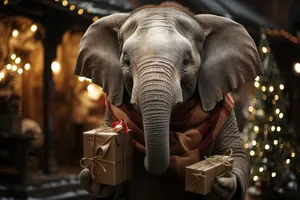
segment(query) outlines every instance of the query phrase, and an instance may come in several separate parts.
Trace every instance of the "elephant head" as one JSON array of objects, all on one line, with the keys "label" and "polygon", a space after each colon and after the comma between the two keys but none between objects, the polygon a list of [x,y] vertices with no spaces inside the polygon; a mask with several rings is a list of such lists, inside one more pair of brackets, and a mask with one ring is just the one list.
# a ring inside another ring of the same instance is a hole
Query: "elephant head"
[{"label": "elephant head", "polygon": [[169,127],[171,113],[175,106],[188,100],[195,94],[199,94],[204,111],[210,111],[223,99],[224,95],[245,82],[254,80],[256,76],[262,74],[261,64],[255,43],[244,28],[239,24],[229,19],[212,15],[202,14],[195,16],[174,4],[166,4],[156,7],[144,7],[130,14],[114,14],[100,19],[92,24],[88,29],[81,40],[79,53],[75,70],[75,74],[91,78],[92,82],[101,86],[108,96],[109,101],[116,106],[121,106],[126,95],[130,98],[130,103],[135,104],[140,108],[143,120],[146,150],[145,167],[148,172],[155,175],[162,174],[167,170],[169,163]]}]

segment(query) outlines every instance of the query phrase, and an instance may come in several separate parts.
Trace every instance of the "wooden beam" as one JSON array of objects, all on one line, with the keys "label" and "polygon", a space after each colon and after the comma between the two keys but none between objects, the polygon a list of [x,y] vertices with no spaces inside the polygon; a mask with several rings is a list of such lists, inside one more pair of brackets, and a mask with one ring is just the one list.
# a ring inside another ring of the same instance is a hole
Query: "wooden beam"
[{"label": "wooden beam", "polygon": [[68,17],[64,17],[58,12],[54,12],[50,10],[45,13],[44,23],[45,29],[45,35],[43,43],[44,47],[44,62],[43,85],[44,92],[43,104],[44,139],[44,161],[43,170],[45,174],[51,174],[57,172],[57,163],[55,153],[54,141],[52,112],[53,110],[53,96],[55,92],[55,85],[52,72],[51,65],[56,57],[57,47],[60,42],[65,31],[70,28],[71,24],[68,20]]},{"label": "wooden beam", "polygon": [[55,59],[56,55],[56,50],[57,44],[52,36],[53,32],[53,28],[51,27],[51,22],[49,22],[50,25],[47,27],[45,27],[44,50],[44,62],[43,85],[43,113],[44,147],[44,153],[43,172],[46,174],[52,174],[57,172],[57,165],[55,153],[53,133],[53,128],[52,115],[51,113],[52,109],[53,95],[55,91],[54,87],[54,83],[52,75],[51,64],[54,59]]}]

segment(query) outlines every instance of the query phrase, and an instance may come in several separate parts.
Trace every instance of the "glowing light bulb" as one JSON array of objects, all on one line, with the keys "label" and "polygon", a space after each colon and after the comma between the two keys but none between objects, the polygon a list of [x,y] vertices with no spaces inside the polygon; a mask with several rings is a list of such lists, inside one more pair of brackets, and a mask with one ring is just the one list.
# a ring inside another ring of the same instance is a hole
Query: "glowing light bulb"
[{"label": "glowing light bulb", "polygon": [[19,58],[18,56],[15,60],[15,63],[18,64],[21,62],[20,56]]},{"label": "glowing light bulb", "polygon": [[274,97],[275,100],[278,100],[279,98],[278,94],[277,96],[276,94]]},{"label": "glowing light bulb", "polygon": [[16,59],[16,54],[12,54],[11,57],[12,60]]},{"label": "glowing light bulb", "polygon": [[11,68],[11,64],[7,64],[6,67],[7,70],[10,70]]},{"label": "glowing light bulb", "polygon": [[294,70],[296,74],[300,74],[300,63],[295,63],[294,66]]},{"label": "glowing light bulb", "polygon": [[280,113],[280,109],[277,108],[275,111],[276,114],[279,114]]},{"label": "glowing light bulb", "polygon": [[0,72],[0,79],[3,79],[5,77],[5,73],[4,72]]},{"label": "glowing light bulb", "polygon": [[248,143],[245,143],[244,146],[246,149],[249,147]]},{"label": "glowing light bulb", "polygon": [[259,180],[258,179],[258,176],[254,176],[253,179],[255,181]]},{"label": "glowing light bulb", "polygon": [[22,74],[23,73],[23,69],[21,68],[19,68],[17,72],[19,73],[17,74]]},{"label": "glowing light bulb", "polygon": [[264,93],[266,91],[266,87],[265,86],[261,86],[263,87],[261,88]]},{"label": "glowing light bulb", "polygon": [[31,31],[33,32],[37,31],[37,25],[35,24],[34,23],[31,27]]},{"label": "glowing light bulb", "polygon": [[274,126],[272,126],[271,129],[271,131],[275,131],[276,127]]},{"label": "glowing light bulb", "polygon": [[295,157],[295,153],[293,151],[291,154],[291,157]]},{"label": "glowing light bulb", "polygon": [[272,172],[271,177],[273,177],[273,179],[276,175],[276,173],[274,172]]},{"label": "glowing light bulb", "polygon": [[258,75],[255,79],[255,81],[259,81],[260,79]]},{"label": "glowing light bulb", "polygon": [[100,97],[102,93],[102,89],[94,86],[93,84],[89,84],[87,88],[88,92],[88,97],[94,100],[96,100]]},{"label": "glowing light bulb", "polygon": [[255,132],[258,132],[259,131],[259,127],[258,126],[254,126],[254,128],[253,128]]},{"label": "glowing light bulb", "polygon": [[93,85],[91,83],[89,86],[88,84],[87,90],[91,92],[92,91],[95,89]]},{"label": "glowing light bulb", "polygon": [[289,164],[290,163],[290,159],[286,159],[286,164]]},{"label": "glowing light bulb", "polygon": [[94,16],[93,19],[94,22],[98,20],[100,18],[98,16]]},{"label": "glowing light bulb", "polygon": [[278,145],[278,140],[274,140],[273,143],[274,145]]},{"label": "glowing light bulb", "polygon": [[53,61],[51,65],[51,68],[54,73],[58,73],[60,70],[60,66],[59,62],[55,61]]},{"label": "glowing light bulb", "polygon": [[85,77],[83,77],[79,76],[78,79],[81,83],[82,82],[85,80]]},{"label": "glowing light bulb", "polygon": [[272,120],[273,122],[273,117],[271,115],[269,118],[270,123]]},{"label": "glowing light bulb", "polygon": [[249,112],[253,112],[254,108],[251,106],[249,106],[248,109]]},{"label": "glowing light bulb", "polygon": [[29,63],[26,63],[24,66],[25,70],[29,70],[31,66]]},{"label": "glowing light bulb", "polygon": [[280,90],[284,90],[284,85],[282,84],[279,85]]},{"label": "glowing light bulb", "polygon": [[69,8],[72,12],[75,8],[75,5],[70,5],[70,8]]},{"label": "glowing light bulb", "polygon": [[13,30],[12,35],[13,37],[17,37],[19,34],[18,30],[14,29],[16,30]]},{"label": "glowing light bulb", "polygon": [[85,78],[86,81],[91,82],[92,82],[92,80],[88,78]]},{"label": "glowing light bulb", "polygon": [[67,0],[63,0],[62,3],[63,6],[67,6],[68,5],[68,1]]},{"label": "glowing light bulb", "polygon": [[257,89],[260,85],[259,82],[255,82],[254,85]]},{"label": "glowing light bulb", "polygon": [[267,47],[262,47],[262,51],[263,53],[267,53],[268,51]]},{"label": "glowing light bulb", "polygon": [[12,71],[16,71],[17,70],[17,66],[15,65],[12,66]]},{"label": "glowing light bulb", "polygon": [[254,146],[258,143],[254,140],[252,142],[253,147]]},{"label": "glowing light bulb", "polygon": [[283,116],[283,113],[280,113],[279,116],[279,118],[283,118],[284,114]]},{"label": "glowing light bulb", "polygon": [[79,9],[78,11],[78,15],[82,15],[84,11],[83,9]]},{"label": "glowing light bulb", "polygon": [[272,86],[270,86],[269,89],[270,92],[273,92],[274,91],[274,87]]},{"label": "glowing light bulb", "polygon": [[277,126],[277,130],[276,128],[277,132],[279,132],[281,131],[281,127],[279,126]]},{"label": "glowing light bulb", "polygon": [[253,150],[250,151],[250,156],[254,156],[255,155],[255,151]]},{"label": "glowing light bulb", "polygon": [[267,151],[270,147],[270,145],[268,144],[267,145],[266,143],[265,148]]},{"label": "glowing light bulb", "polygon": [[260,167],[259,170],[259,172],[263,172],[264,168],[263,170],[263,167]]}]

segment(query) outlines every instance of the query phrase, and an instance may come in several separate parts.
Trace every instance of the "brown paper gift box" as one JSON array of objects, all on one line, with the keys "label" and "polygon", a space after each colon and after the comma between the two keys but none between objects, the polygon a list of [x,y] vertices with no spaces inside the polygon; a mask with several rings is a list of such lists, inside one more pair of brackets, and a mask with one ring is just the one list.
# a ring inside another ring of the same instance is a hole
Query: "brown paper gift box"
[{"label": "brown paper gift box", "polygon": [[83,165],[91,170],[93,179],[93,182],[109,185],[117,185],[125,181],[130,179],[132,175],[132,149],[131,142],[132,138],[131,133],[121,133],[111,132],[113,131],[108,129],[106,133],[105,130],[100,130],[95,129],[83,133],[84,157],[82,161]]},{"label": "brown paper gift box", "polygon": [[185,190],[188,191],[205,195],[211,192],[212,190],[212,186],[215,181],[216,177],[220,177],[225,175],[232,170],[232,165],[234,160],[232,157],[228,156],[215,155],[202,161],[196,163],[185,168]]}]

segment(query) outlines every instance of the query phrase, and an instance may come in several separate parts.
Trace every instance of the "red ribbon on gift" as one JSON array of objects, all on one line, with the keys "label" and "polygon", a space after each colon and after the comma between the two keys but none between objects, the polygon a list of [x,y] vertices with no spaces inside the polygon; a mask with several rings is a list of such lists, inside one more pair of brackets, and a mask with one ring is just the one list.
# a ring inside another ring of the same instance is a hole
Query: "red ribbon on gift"
[{"label": "red ribbon on gift", "polygon": [[112,128],[116,128],[116,126],[121,125],[125,133],[128,133],[129,129],[127,125],[122,118],[120,121],[116,122],[112,122]]}]

